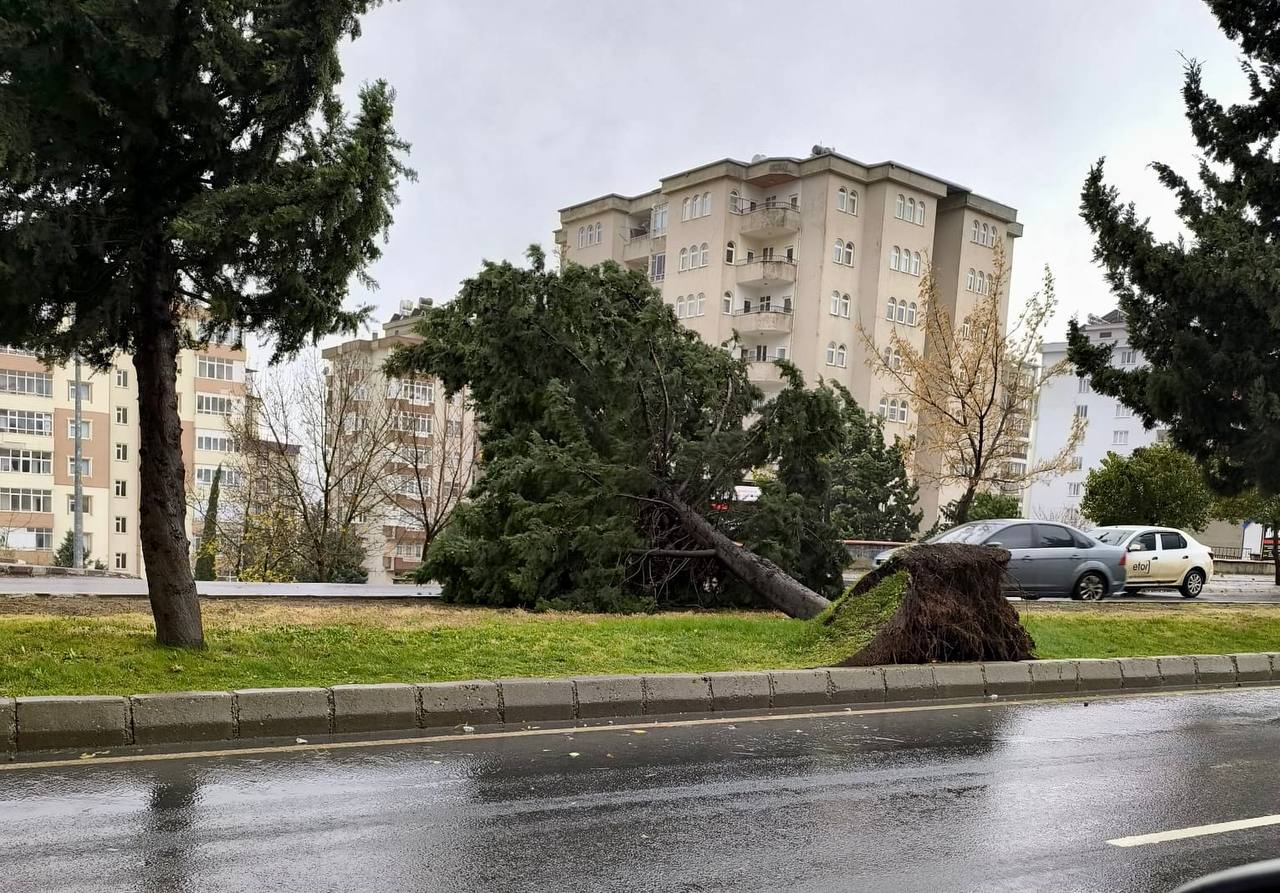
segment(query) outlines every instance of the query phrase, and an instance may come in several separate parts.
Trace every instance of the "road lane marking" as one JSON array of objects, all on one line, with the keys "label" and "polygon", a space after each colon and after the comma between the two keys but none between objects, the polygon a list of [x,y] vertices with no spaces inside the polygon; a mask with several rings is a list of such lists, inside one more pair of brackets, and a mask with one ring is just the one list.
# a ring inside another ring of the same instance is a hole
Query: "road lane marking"
[{"label": "road lane marking", "polygon": [[589,734],[615,731],[644,733],[648,730],[797,720],[1010,707],[1029,705],[1063,704],[1147,698],[1221,694],[1234,691],[1276,689],[1280,686],[1263,684],[1240,689],[1204,689],[1065,694],[1054,697],[994,700],[855,709],[845,708],[812,712],[797,711],[751,715],[730,715],[679,720],[645,721],[588,726],[565,726],[468,733],[453,732],[424,736],[235,747],[236,738],[223,743],[231,746],[213,750],[111,755],[0,763],[0,772],[74,767],[85,768],[105,765],[339,750],[544,736]]},{"label": "road lane marking", "polygon": [[1280,824],[1280,815],[1271,815],[1254,818],[1210,824],[1154,833],[1118,838],[1106,841],[1108,844],[1119,847],[1133,847],[1191,838],[1225,833]]}]

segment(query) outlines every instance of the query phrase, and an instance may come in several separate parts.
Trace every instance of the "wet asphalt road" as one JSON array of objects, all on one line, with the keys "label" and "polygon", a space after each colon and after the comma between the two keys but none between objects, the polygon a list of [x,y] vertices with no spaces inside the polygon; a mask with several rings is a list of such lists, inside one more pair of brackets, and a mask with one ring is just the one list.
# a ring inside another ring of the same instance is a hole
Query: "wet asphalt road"
[{"label": "wet asphalt road", "polygon": [[869,714],[734,721],[725,724],[491,738],[294,753],[0,771],[0,887],[7,891],[585,891],[1165,891],[1202,872],[1280,854],[1280,832],[1271,827],[1123,849],[1106,844],[1110,838],[1280,813],[1280,688],[1237,692]]}]

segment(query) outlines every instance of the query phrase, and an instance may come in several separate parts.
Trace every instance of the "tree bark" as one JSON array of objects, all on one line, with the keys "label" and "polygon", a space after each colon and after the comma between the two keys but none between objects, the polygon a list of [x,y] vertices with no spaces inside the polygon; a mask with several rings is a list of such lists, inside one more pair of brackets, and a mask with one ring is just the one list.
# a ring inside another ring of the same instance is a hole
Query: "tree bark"
[{"label": "tree bark", "polygon": [[831,604],[828,600],[788,575],[774,563],[757,555],[737,544],[717,529],[693,508],[668,492],[664,496],[691,535],[700,543],[712,551],[722,564],[745,584],[790,617],[804,619],[815,617]]},{"label": "tree bark", "polygon": [[956,508],[952,520],[952,526],[958,526],[967,522],[969,512],[972,506],[976,491],[976,484],[972,482],[956,503]]},{"label": "tree bark", "polygon": [[181,442],[181,423],[177,412],[176,361],[178,346],[178,320],[167,295],[156,286],[139,307],[134,363],[138,382],[140,450],[139,532],[157,641],[164,645],[204,648],[200,608],[189,557],[190,546],[186,530],[185,470]]}]

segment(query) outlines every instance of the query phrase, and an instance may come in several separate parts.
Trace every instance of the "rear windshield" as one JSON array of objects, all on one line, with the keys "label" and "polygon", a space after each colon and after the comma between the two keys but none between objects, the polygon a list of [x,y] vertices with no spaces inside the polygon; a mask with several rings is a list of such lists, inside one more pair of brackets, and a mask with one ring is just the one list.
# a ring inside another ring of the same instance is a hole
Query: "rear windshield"
[{"label": "rear windshield", "polygon": [[1089,535],[1100,542],[1111,545],[1120,545],[1123,541],[1136,532],[1136,528],[1112,528],[1108,529],[1095,529],[1091,531]]},{"label": "rear windshield", "polygon": [[974,522],[945,531],[927,541],[931,543],[980,543],[997,530],[1006,525],[981,522]]}]

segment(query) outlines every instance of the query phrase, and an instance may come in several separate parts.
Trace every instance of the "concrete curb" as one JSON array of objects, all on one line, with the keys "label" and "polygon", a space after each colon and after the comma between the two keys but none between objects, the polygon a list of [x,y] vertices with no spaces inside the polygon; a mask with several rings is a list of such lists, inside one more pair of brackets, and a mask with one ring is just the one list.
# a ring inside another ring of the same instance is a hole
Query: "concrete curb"
[{"label": "concrete curb", "polygon": [[674,716],[691,713],[971,700],[986,698],[1232,687],[1280,682],[1279,653],[921,665],[728,673],[610,676],[551,679],[508,679],[416,684],[337,685],[330,688],[247,689],[228,692],[186,692],[135,695],[131,697],[90,696],[0,698],[0,753],[78,748],[227,741],[380,731],[440,730],[489,725]]}]

